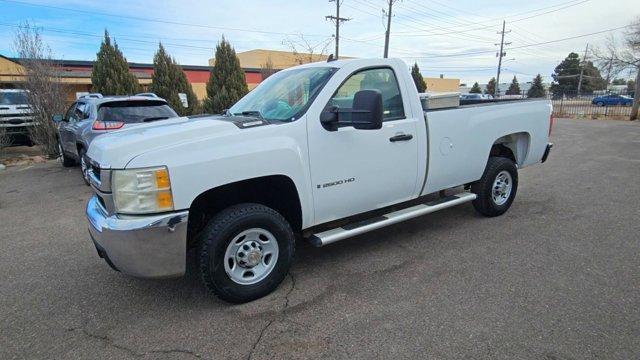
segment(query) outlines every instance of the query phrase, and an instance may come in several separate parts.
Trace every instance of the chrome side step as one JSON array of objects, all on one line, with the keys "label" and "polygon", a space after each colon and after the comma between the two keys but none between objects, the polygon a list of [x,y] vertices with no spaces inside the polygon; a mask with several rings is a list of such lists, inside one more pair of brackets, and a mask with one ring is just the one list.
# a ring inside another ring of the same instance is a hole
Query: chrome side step
[{"label": "chrome side step", "polygon": [[477,198],[477,195],[469,192],[465,192],[454,195],[448,196],[431,202],[417,205],[358,222],[332,229],[312,235],[309,239],[314,246],[319,247],[351,237],[407,220],[471,201]]}]

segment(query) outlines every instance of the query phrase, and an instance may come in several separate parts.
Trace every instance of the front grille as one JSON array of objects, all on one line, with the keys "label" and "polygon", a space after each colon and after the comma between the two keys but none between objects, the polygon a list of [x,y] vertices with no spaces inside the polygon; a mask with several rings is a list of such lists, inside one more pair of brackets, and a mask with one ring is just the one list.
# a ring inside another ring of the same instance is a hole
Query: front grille
[{"label": "front grille", "polygon": [[32,117],[35,115],[32,113],[16,113],[10,114],[12,113],[6,114],[0,114],[0,118],[6,118],[10,117],[15,118],[19,118]]},{"label": "front grille", "polygon": [[[20,134],[29,134],[29,130],[27,127],[21,126],[15,126],[13,127],[4,127],[6,133],[7,135]],[[1,130],[3,127],[0,127]]]}]

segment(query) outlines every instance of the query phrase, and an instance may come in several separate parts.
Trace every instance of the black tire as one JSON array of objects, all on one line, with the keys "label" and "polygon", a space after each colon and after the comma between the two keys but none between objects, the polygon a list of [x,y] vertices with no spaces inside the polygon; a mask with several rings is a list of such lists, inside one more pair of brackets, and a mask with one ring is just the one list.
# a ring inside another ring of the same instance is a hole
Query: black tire
[{"label": "black tire", "polygon": [[[481,179],[471,184],[471,191],[478,196],[473,202],[474,208],[481,214],[488,217],[498,216],[504,214],[510,207],[516,195],[518,184],[518,174],[516,165],[511,159],[503,157],[490,157],[487,164]],[[511,178],[511,190],[508,196],[504,202],[499,204],[493,199],[493,190],[494,182],[499,174],[504,171],[508,172]]]},{"label": "black tire", "polygon": [[[295,239],[294,234],[288,222],[278,213],[272,209],[259,204],[244,203],[232,206],[222,211],[213,217],[198,236],[199,240],[199,266],[203,283],[210,291],[222,300],[232,303],[245,303],[263,297],[276,289],[286,276],[292,263],[295,250]],[[237,283],[228,275],[225,269],[225,254],[229,245],[233,239],[243,231],[256,228],[264,229],[270,232],[274,236],[278,246],[278,255],[275,265],[265,278],[254,284],[246,285]]]},{"label": "black tire", "polygon": [[87,169],[88,164],[86,162],[86,151],[84,148],[80,147],[78,150],[78,154],[81,174],[85,185],[89,186],[90,184],[88,176],[88,167]]},{"label": "black tire", "polygon": [[604,107],[606,105],[602,102],[597,102],[596,105],[600,107]]},{"label": "black tire", "polygon": [[60,154],[61,162],[63,167],[71,167],[76,165],[76,161],[66,155],[60,143],[58,143],[58,147]]}]

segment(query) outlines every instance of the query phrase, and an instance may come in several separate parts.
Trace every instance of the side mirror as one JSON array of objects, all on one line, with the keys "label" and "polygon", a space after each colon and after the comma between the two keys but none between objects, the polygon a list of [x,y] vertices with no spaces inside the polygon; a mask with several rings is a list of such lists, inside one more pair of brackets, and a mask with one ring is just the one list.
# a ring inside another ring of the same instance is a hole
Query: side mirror
[{"label": "side mirror", "polygon": [[355,93],[353,104],[352,121],[354,128],[362,130],[374,130],[382,128],[383,113],[382,96],[381,92],[377,90],[361,90]]},{"label": "side mirror", "polygon": [[58,123],[62,122],[63,121],[64,121],[63,115],[62,115],[56,114],[58,115],[53,115],[52,118],[53,122]]},{"label": "side mirror", "polygon": [[383,111],[382,108],[382,94],[377,90],[359,90],[354,96],[352,108],[348,108],[342,109],[336,106],[332,106],[327,108],[321,113],[320,118],[321,123],[324,128],[329,131],[337,131],[339,126],[352,126],[356,129],[361,130],[376,130],[382,128]]}]

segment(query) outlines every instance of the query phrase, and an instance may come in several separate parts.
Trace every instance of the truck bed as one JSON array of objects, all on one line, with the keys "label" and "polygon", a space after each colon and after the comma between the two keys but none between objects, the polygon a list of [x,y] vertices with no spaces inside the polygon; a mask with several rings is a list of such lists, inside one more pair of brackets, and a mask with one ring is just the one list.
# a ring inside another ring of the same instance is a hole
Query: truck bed
[{"label": "truck bed", "polygon": [[462,105],[458,107],[437,109],[424,111],[425,116],[428,142],[428,167],[426,179],[421,194],[425,194],[442,189],[469,183],[477,180],[482,176],[491,147],[497,143],[503,143],[513,151],[516,162],[520,168],[540,162],[544,153],[548,141],[549,119],[551,112],[551,103],[547,100],[503,100],[485,101],[475,104]]}]

